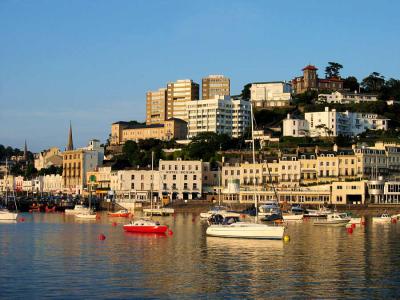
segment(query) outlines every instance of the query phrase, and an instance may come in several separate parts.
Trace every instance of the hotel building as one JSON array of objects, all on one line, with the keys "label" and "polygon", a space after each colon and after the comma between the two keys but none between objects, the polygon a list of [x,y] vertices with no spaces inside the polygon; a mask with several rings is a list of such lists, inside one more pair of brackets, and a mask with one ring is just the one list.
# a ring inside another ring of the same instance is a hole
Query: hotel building
[{"label": "hotel building", "polygon": [[222,75],[209,75],[209,76],[202,79],[202,99],[214,99],[216,95],[217,96],[229,96],[230,94],[230,79]]},{"label": "hotel building", "polygon": [[167,88],[167,119],[173,118],[177,118],[183,120],[187,122],[188,120],[186,109],[186,101],[199,100],[199,85],[188,78],[184,80],[178,80],[175,82],[168,83]]},{"label": "hotel building", "polygon": [[146,94],[146,123],[147,125],[163,123],[167,118],[167,88],[161,88],[156,91],[148,91]]}]

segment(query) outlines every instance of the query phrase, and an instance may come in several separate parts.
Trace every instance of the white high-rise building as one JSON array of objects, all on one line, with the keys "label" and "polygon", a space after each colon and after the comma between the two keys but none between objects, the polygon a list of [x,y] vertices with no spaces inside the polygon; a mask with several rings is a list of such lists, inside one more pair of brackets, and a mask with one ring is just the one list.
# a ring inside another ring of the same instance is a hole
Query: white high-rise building
[{"label": "white high-rise building", "polygon": [[227,96],[215,96],[215,99],[210,99],[186,102],[186,109],[188,116],[188,138],[192,138],[201,132],[214,132],[220,134],[224,133],[234,137],[238,137],[242,136],[250,125],[250,104],[248,101],[238,100],[234,100]]}]

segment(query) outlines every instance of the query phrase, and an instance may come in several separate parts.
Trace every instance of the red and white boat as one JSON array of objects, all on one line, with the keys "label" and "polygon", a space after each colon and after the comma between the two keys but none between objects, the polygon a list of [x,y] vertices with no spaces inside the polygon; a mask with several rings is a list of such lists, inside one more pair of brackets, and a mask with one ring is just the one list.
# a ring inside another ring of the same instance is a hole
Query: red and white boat
[{"label": "red and white boat", "polygon": [[131,221],[130,223],[123,226],[124,230],[128,232],[147,233],[164,233],[168,230],[168,226],[164,225],[161,225],[158,221],[154,221],[150,219],[140,219],[135,221]]},{"label": "red and white boat", "polygon": [[108,215],[110,217],[125,217],[125,218],[130,216],[130,212],[129,211],[124,209],[125,210],[120,210],[116,212],[109,212]]}]

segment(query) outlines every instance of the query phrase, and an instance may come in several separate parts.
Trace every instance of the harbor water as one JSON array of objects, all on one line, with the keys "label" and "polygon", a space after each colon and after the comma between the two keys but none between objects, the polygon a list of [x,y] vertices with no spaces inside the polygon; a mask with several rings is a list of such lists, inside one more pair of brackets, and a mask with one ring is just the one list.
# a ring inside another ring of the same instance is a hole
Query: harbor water
[{"label": "harbor water", "polygon": [[[205,236],[206,224],[193,214],[183,213],[168,217],[155,218],[170,226],[173,234],[161,235],[125,233],[122,227],[126,219],[110,219],[103,213],[98,221],[79,221],[60,213],[21,214],[19,219],[24,218],[23,222],[0,224],[0,299],[39,298],[76,299],[102,299],[163,298],[167,299],[218,298],[350,298],[358,299],[373,298],[397,298],[400,294],[400,224],[374,224],[369,220],[349,234],[344,227],[329,227],[313,226],[311,221],[289,224],[287,230],[290,242],[278,241],[213,238]],[[99,234],[105,234],[106,240],[99,240]]]}]

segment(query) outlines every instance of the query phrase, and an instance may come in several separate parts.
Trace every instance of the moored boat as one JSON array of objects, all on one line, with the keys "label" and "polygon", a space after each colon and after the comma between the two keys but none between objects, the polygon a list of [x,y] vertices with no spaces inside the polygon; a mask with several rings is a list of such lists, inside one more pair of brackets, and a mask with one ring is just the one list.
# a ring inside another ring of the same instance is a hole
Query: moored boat
[{"label": "moored boat", "polygon": [[282,216],[283,220],[286,221],[298,221],[303,220],[304,215],[303,214],[287,213],[283,213]]},{"label": "moored boat", "polygon": [[125,209],[122,210],[121,210],[114,212],[109,212],[107,215],[110,217],[125,217],[125,218],[130,216],[131,215],[129,211]]},{"label": "moored boat", "polygon": [[76,214],[75,215],[76,218],[88,220],[95,220],[97,219],[97,215],[96,213],[92,211],[87,211],[89,212],[84,212]]},{"label": "moored boat", "polygon": [[10,211],[6,208],[1,208],[0,211],[0,221],[5,221],[16,220],[18,216],[18,213],[15,213]]},{"label": "moored boat", "polygon": [[72,209],[65,209],[65,214],[70,215],[83,214],[89,212],[89,208],[82,205],[74,205],[76,206]]},{"label": "moored boat", "polygon": [[128,224],[125,224],[123,227],[124,230],[128,232],[145,233],[164,233],[168,230],[168,226],[164,225],[162,225],[157,221],[156,221],[149,219],[143,219],[145,218],[134,221],[132,221]]},{"label": "moored boat", "polygon": [[372,220],[374,223],[390,223],[392,219],[392,216],[388,215],[390,214],[384,213],[381,216],[377,217],[373,217]]},{"label": "moored boat", "polygon": [[335,213],[331,213],[326,216],[326,219],[321,220],[317,220],[313,223],[314,225],[323,226],[343,226],[349,223],[350,219],[345,216],[346,214]]}]

